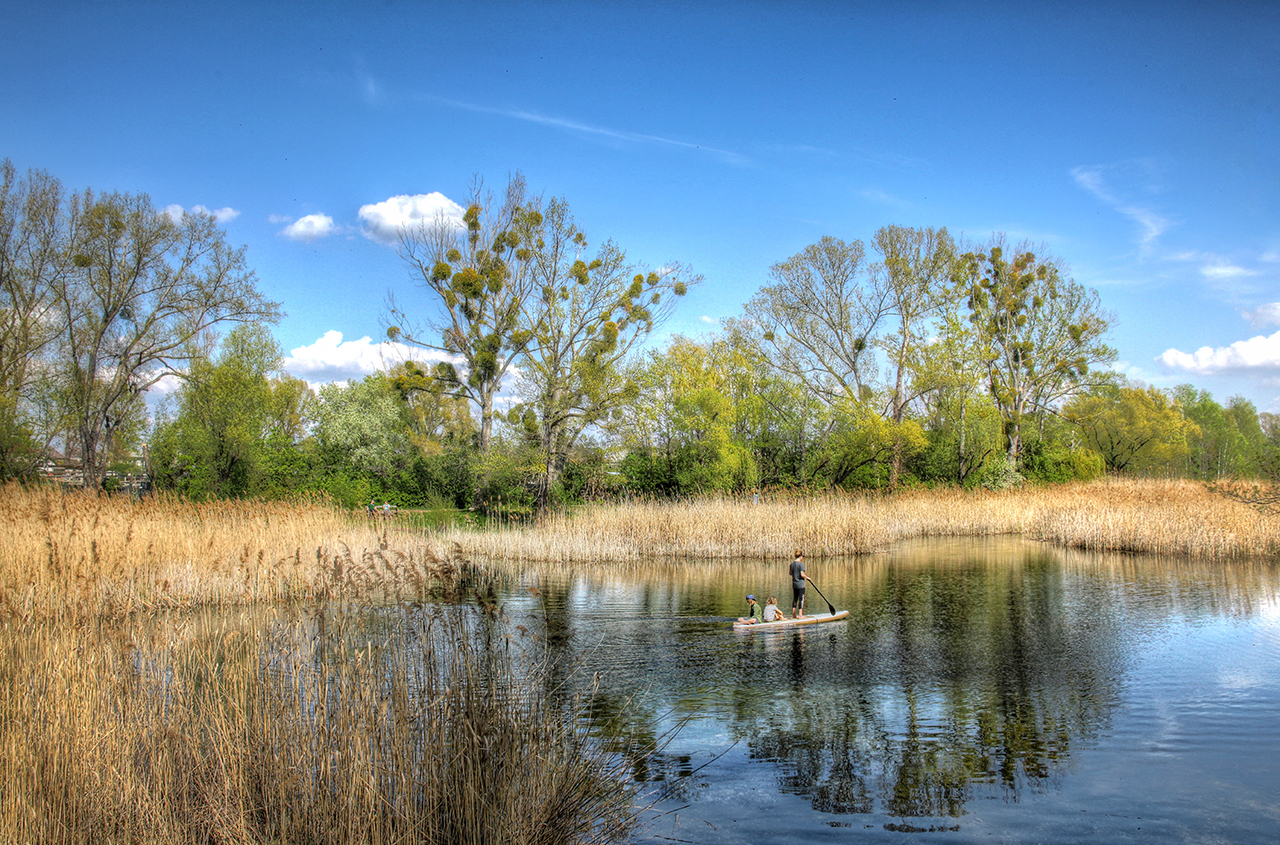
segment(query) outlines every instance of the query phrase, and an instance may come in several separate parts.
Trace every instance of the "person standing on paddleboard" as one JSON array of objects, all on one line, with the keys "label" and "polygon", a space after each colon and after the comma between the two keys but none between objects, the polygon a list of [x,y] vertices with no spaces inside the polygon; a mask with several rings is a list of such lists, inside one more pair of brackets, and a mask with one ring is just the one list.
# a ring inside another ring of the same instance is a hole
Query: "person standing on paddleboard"
[{"label": "person standing on paddleboard", "polygon": [[792,618],[801,618],[804,614],[804,606],[807,583],[809,579],[805,571],[804,554],[802,550],[797,550],[795,558],[789,567],[792,580],[793,594]]}]

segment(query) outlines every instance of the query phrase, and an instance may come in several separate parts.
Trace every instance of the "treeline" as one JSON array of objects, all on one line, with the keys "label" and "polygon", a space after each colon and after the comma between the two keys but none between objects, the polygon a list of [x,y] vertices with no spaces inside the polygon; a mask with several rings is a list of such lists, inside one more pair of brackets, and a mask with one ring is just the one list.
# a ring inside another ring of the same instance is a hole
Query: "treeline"
[{"label": "treeline", "polygon": [[[1268,473],[1279,443],[1275,418],[1234,397],[1225,407],[1188,385],[1166,392],[1125,380],[1107,367],[1117,355],[1104,341],[1111,320],[1094,291],[1072,280],[1060,260],[1024,243],[958,244],[945,229],[883,227],[866,242],[825,237],[769,269],[769,282],[711,336],[647,343],[697,277],[677,263],[639,267],[611,240],[592,248],[563,200],[531,196],[519,174],[496,196],[477,181],[461,221],[442,217],[402,231],[399,254],[417,282],[415,293],[387,300],[388,338],[425,349],[436,363],[404,361],[361,381],[313,390],[280,370],[281,354],[268,329],[279,310],[256,293],[252,274],[208,216],[158,214],[145,197],[70,195],[39,171],[20,179],[7,164],[0,216],[0,269],[3,273],[0,456],[6,476],[30,474],[55,442],[86,462],[86,484],[98,484],[109,463],[144,450],[153,484],[194,497],[280,496],[322,490],[350,507],[374,499],[405,505],[436,504],[518,514],[596,496],[635,494],[670,496],[769,489],[889,489],[921,484],[1003,487],[1029,480],[1062,481],[1110,472],[1215,479]],[[143,414],[142,392],[166,373],[180,376],[181,386],[151,422]],[[213,331],[224,324],[238,324],[215,345]]]}]

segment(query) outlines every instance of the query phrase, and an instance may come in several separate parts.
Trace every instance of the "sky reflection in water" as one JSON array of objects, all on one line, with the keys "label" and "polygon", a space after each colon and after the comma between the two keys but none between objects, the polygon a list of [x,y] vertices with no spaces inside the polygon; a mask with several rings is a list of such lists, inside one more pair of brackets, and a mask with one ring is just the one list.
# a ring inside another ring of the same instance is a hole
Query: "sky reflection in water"
[{"label": "sky reflection in water", "polygon": [[[786,561],[654,570],[642,578],[592,571],[531,574],[512,588],[504,604],[513,621],[541,634],[558,671],[552,682],[590,693],[595,729],[623,751],[669,740],[656,760],[635,751],[633,775],[655,789],[647,837],[654,842],[774,842],[884,838],[903,842],[904,832],[945,831],[946,841],[1004,842],[1147,841],[1273,841],[1280,837],[1279,793],[1280,623],[1276,567],[1083,554],[1008,538],[911,543],[870,559],[810,563],[809,572],[833,605],[851,610],[849,621],[802,630],[734,633],[725,620],[743,613],[745,593],[776,594],[788,605]],[[827,609],[811,589],[810,611]]]}]

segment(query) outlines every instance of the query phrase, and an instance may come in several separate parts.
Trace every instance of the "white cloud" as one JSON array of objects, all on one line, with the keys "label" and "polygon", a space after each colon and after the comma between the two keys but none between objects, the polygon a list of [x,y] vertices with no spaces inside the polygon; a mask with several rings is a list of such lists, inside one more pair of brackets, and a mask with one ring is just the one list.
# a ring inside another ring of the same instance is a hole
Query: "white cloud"
[{"label": "white cloud", "polygon": [[[1138,224],[1139,232],[1138,243],[1143,252],[1147,252],[1153,247],[1156,241],[1171,225],[1171,221],[1148,208],[1133,203],[1125,196],[1135,190],[1150,192],[1154,190],[1152,166],[1144,162],[1121,162],[1116,164],[1074,167],[1070,172],[1077,185],[1089,192],[1119,213],[1128,217]],[[1123,182],[1135,183],[1126,189],[1117,184]]]},{"label": "white cloud", "polygon": [[1235,265],[1224,263],[1205,264],[1199,270],[1206,278],[1217,280],[1230,279],[1257,275],[1257,272]]},{"label": "white cloud", "polygon": [[[238,210],[228,207],[217,209],[210,209],[202,205],[197,204],[190,209],[191,214],[204,214],[213,216],[217,222],[221,224],[229,222],[241,214]],[[182,216],[186,210],[179,204],[170,204],[161,211],[166,214],[176,223],[180,223]]]},{"label": "white cloud", "polygon": [[1280,252],[1270,251],[1260,256],[1259,260],[1264,262],[1271,263],[1280,262]]},{"label": "white cloud", "polygon": [[434,220],[438,216],[455,221],[460,226],[464,212],[463,208],[439,192],[433,192],[428,194],[404,195],[394,196],[381,202],[362,206],[357,214],[364,225],[364,234],[372,240],[387,245],[398,244],[400,230]]},{"label": "white cloud", "polygon": [[358,379],[405,360],[433,361],[446,360],[448,356],[399,343],[387,341],[375,343],[368,335],[352,341],[344,341],[342,332],[330,330],[310,345],[294,348],[284,360],[284,369],[292,375],[305,380],[314,387],[326,383]]},{"label": "white cloud", "polygon": [[1257,329],[1269,325],[1280,325],[1280,302],[1264,304],[1250,311],[1243,312],[1243,316],[1249,321],[1253,328]]},{"label": "white cloud", "polygon": [[324,214],[310,214],[301,218],[280,230],[279,234],[292,240],[309,242],[335,234],[339,229],[332,218]]},{"label": "white cloud", "polygon": [[703,315],[699,317],[700,321],[707,324],[715,324],[718,322],[717,319],[707,315]]},{"label": "white cloud", "polygon": [[1280,373],[1280,331],[1268,336],[1260,336],[1237,342],[1225,347],[1203,347],[1191,354],[1175,349],[1168,349],[1156,359],[1169,369],[1180,370],[1199,375],[1212,375],[1224,373]]},{"label": "white cloud", "polygon": [[292,222],[293,218],[287,215],[271,214],[268,217],[268,222],[278,225],[279,224],[288,223]]}]

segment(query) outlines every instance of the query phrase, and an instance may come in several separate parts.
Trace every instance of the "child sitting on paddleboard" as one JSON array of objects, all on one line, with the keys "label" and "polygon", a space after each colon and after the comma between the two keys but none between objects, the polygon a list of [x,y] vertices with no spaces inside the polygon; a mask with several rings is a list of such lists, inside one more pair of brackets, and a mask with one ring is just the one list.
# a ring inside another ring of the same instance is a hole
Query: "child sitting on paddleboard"
[{"label": "child sitting on paddleboard", "polygon": [[748,604],[749,615],[745,617],[739,617],[737,621],[740,623],[753,624],[759,623],[763,620],[761,608],[753,594],[748,594],[746,597]]},{"label": "child sitting on paddleboard", "polygon": [[771,595],[766,601],[763,613],[763,622],[770,622],[778,621],[785,618],[777,603],[777,598]]}]

